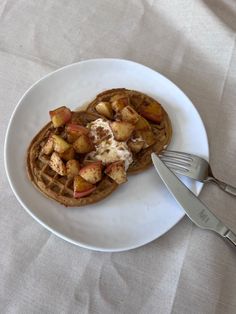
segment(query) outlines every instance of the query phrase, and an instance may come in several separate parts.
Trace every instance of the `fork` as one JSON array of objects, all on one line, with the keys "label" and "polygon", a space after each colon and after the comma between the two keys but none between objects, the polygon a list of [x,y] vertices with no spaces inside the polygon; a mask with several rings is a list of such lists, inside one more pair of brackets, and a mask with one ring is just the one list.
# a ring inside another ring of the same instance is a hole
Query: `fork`
[{"label": "fork", "polygon": [[198,156],[191,154],[187,153],[168,150],[163,150],[159,156],[164,163],[173,171],[178,174],[186,176],[198,181],[206,183],[208,182],[212,182],[216,184],[224,191],[231,195],[236,196],[236,188],[221,181],[215,178],[213,174],[210,166],[208,162],[204,159]]}]

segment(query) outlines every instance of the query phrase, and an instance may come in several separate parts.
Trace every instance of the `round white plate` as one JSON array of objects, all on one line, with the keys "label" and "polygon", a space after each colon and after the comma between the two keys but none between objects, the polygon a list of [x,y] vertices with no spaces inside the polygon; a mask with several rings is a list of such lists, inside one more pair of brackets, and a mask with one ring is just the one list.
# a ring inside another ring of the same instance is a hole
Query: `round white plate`
[{"label": "round white plate", "polygon": [[[96,204],[80,208],[67,208],[52,200],[48,199],[35,189],[28,179],[26,171],[26,150],[33,137],[49,120],[49,110],[65,105],[74,110],[89,102],[99,93],[107,89],[123,87],[143,92],[157,99],[164,107],[168,113],[172,122],[173,130],[173,138],[169,148],[198,154],[208,159],[209,155],[207,136],[201,118],[192,103],[178,87],[162,75],[144,66],[130,61],[117,59],[95,59],[81,62],[64,67],[46,76],[33,85],[23,96],[16,107],[8,126],[5,143],[5,168],[12,189],[18,200],[28,213],[41,224],[49,230],[65,240],[85,248],[101,251],[123,251],[141,246],[161,236],[176,224],[184,215],[183,210],[178,206],[165,187],[153,167],[142,173],[130,176],[128,182],[120,187],[109,197]],[[191,180],[185,181],[195,194],[199,194],[202,185]]]}]

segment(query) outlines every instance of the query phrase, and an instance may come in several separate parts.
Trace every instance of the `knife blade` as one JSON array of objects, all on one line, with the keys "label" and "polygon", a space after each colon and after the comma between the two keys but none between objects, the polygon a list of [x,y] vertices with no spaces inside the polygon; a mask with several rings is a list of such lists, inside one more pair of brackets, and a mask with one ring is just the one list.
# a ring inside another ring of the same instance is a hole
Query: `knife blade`
[{"label": "knife blade", "polygon": [[217,233],[229,241],[236,246],[236,235],[226,226],[206,207],[204,203],[199,200],[180,180],[160,159],[155,153],[152,153],[151,157],[156,170],[159,175],[168,189],[175,199],[181,206],[185,211],[187,215],[191,220],[194,223],[199,227],[203,229],[211,230]]}]

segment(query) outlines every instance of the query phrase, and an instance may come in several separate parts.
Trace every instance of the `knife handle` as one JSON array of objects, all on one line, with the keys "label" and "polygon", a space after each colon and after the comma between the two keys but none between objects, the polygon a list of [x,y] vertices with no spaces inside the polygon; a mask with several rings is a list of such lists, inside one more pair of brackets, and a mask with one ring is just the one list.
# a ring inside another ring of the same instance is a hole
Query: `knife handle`
[{"label": "knife handle", "polygon": [[236,234],[235,234],[230,230],[228,230],[226,234],[223,236],[236,247]]}]

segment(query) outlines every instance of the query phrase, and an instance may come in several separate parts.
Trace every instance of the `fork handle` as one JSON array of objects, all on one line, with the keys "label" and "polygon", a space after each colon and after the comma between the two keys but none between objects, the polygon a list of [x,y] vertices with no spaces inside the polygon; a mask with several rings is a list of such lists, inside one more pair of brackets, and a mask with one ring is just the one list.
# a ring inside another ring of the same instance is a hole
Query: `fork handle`
[{"label": "fork handle", "polygon": [[226,234],[223,235],[224,238],[229,242],[236,247],[236,234],[234,234],[230,229],[228,230],[227,230]]},{"label": "fork handle", "polygon": [[206,181],[210,181],[215,183],[216,184],[224,191],[231,195],[236,196],[236,188],[232,186],[227,184],[222,181],[219,180],[214,177],[208,177]]}]

